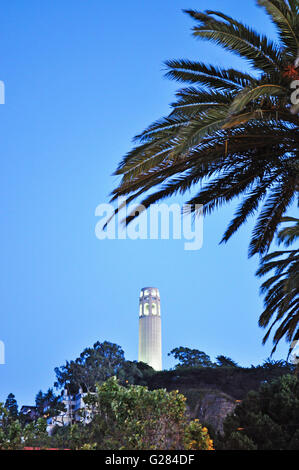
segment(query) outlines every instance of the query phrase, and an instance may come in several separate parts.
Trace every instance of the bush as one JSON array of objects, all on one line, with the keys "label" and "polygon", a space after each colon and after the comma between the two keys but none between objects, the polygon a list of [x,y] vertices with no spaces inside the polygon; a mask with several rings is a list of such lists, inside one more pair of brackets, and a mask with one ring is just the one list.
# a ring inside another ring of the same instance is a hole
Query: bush
[{"label": "bush", "polygon": [[294,375],[286,375],[269,383],[263,384],[257,392],[249,392],[247,396],[240,405],[237,406],[233,414],[228,416],[224,422],[224,435],[217,438],[216,449],[251,450],[299,450],[299,432],[298,428],[299,416],[299,381]]},{"label": "bush", "polygon": [[94,408],[95,416],[90,426],[91,436],[90,444],[92,448],[117,450],[122,449],[130,450],[173,449],[178,450],[187,448],[191,449],[195,448],[209,451],[212,445],[206,428],[202,428],[197,421],[189,423],[186,417],[186,398],[177,391],[168,392],[164,389],[150,391],[147,387],[130,385],[126,387],[120,385],[115,378],[111,378],[102,385],[97,387],[97,395],[90,395],[87,401]]}]

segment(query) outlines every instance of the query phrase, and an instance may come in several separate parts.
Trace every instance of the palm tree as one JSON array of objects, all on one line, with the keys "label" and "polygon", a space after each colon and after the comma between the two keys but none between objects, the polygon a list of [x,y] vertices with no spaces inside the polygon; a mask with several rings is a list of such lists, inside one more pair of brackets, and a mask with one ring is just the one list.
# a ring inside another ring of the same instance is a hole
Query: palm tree
[{"label": "palm tree", "polygon": [[[231,68],[226,69],[204,63],[187,60],[168,60],[166,64],[168,77],[188,85],[178,91],[170,114],[154,123],[134,138],[137,146],[124,157],[115,173],[123,178],[112,194],[112,200],[124,195],[129,202],[141,196],[142,210],[165,198],[200,186],[197,194],[188,201],[190,211],[196,211],[197,205],[202,203],[204,215],[242,195],[242,202],[224,234],[222,241],[226,242],[251,215],[257,215],[249,250],[250,255],[267,252],[281,218],[293,201],[298,191],[299,120],[296,102],[292,107],[290,83],[299,78],[299,11],[298,0],[258,0],[258,4],[264,8],[277,28],[279,39],[278,44],[238,21],[218,11],[207,11],[203,13],[191,10],[186,11],[196,22],[193,32],[194,37],[214,43],[246,60],[253,70],[250,74]],[[130,214],[125,221],[129,223],[136,215]]]},{"label": "palm tree", "polygon": [[[284,337],[291,343],[299,339],[299,331],[298,327],[299,319],[299,249],[289,249],[272,252],[263,257],[257,275],[261,277],[272,271],[271,277],[264,282],[261,287],[261,293],[266,294],[264,300],[265,308],[259,319],[259,325],[265,328],[270,326],[263,340],[264,344],[267,340],[272,330],[275,325],[279,325],[274,335],[273,340],[274,346],[272,352],[274,352],[279,341]],[[284,217],[281,222],[295,222],[295,224],[287,227],[279,231],[278,236],[279,243],[283,243],[287,248],[299,237],[299,219],[288,217]],[[291,346],[290,352],[293,350]]]}]

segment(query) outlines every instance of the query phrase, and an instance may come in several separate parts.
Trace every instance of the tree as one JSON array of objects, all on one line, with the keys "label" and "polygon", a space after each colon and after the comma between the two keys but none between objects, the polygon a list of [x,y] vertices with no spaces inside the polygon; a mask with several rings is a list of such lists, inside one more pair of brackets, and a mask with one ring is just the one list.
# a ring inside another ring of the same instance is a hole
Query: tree
[{"label": "tree", "polygon": [[142,196],[140,210],[128,215],[126,219],[127,224],[151,205],[167,197],[199,187],[198,193],[188,201],[190,211],[194,213],[201,204],[205,215],[234,199],[242,197],[242,202],[221,241],[226,242],[252,214],[257,214],[256,224],[252,234],[249,251],[250,255],[267,252],[281,218],[298,193],[299,183],[298,177],[299,107],[290,103],[292,81],[299,79],[299,8],[297,0],[258,0],[258,5],[264,8],[277,30],[279,38],[277,43],[224,13],[210,10],[203,12],[191,10],[185,12],[197,22],[192,31],[195,38],[209,41],[246,60],[251,69],[249,73],[190,60],[168,60],[166,77],[188,85],[177,92],[170,115],[157,121],[135,137],[136,147],[123,158],[114,174],[122,177],[120,184],[113,191],[112,200],[125,196],[128,203]]},{"label": "tree", "polygon": [[177,391],[168,392],[164,389],[150,390],[143,386],[129,385],[125,388],[119,384],[116,378],[111,378],[97,388],[96,394],[90,395],[86,400],[94,411],[94,417],[89,427],[89,439],[84,448],[98,449],[129,450],[173,449],[177,450],[184,449],[193,449],[212,450],[213,446],[206,429],[201,427],[199,423],[188,422],[186,415],[185,397]]},{"label": "tree", "polygon": [[78,358],[73,361],[66,361],[66,365],[55,368],[57,380],[54,385],[57,387],[64,387],[71,393],[77,393],[80,387],[85,391],[94,391],[96,383],[102,383],[108,378],[117,374],[118,370],[123,364],[125,360],[122,348],[116,344],[106,341],[102,342],[104,343],[96,342],[93,346],[93,348],[87,348],[82,352]]},{"label": "tree", "polygon": [[0,450],[6,449],[15,450],[22,449],[27,446],[33,446],[41,448],[49,446],[50,440],[46,429],[47,427],[47,423],[45,419],[40,418],[35,422],[30,423],[25,426],[23,426],[21,422],[13,416],[7,408],[0,403]]},{"label": "tree", "polygon": [[38,418],[35,422],[30,423],[25,426],[22,432],[22,441],[25,447],[49,448],[51,439],[47,431],[47,423],[46,419],[42,418]]},{"label": "tree", "polygon": [[82,423],[76,423],[71,425],[65,426],[56,426],[53,430],[51,434],[51,446],[61,449],[65,449],[78,450],[82,448],[89,442],[90,438],[90,426]]},{"label": "tree", "polygon": [[125,361],[122,366],[118,369],[117,373],[117,377],[122,385],[129,383],[130,384],[142,385],[146,385],[147,381],[155,372],[153,368],[147,364],[142,362],[132,361]]},{"label": "tree", "polygon": [[17,419],[18,415],[18,406],[17,402],[13,393],[10,393],[7,397],[4,406],[7,410],[9,414],[9,417],[14,420]]},{"label": "tree", "polygon": [[226,356],[222,355],[220,355],[216,357],[216,362],[219,367],[239,367],[237,363],[230,358]]},{"label": "tree", "polygon": [[61,401],[61,397],[54,394],[53,389],[49,388],[45,394],[40,390],[37,394],[35,399],[36,409],[39,417],[45,416],[50,417],[58,415],[62,411],[66,411],[65,406]]},{"label": "tree", "polygon": [[283,374],[289,374],[294,372],[294,365],[284,360],[274,360],[270,358],[267,358],[261,366],[257,366],[257,368],[261,368],[265,369],[270,372],[275,370],[277,371],[279,370],[283,372]]},{"label": "tree", "polygon": [[213,442],[208,433],[208,429],[200,424],[198,419],[189,422],[185,430],[185,438],[184,440],[185,448],[189,450],[214,450]]},{"label": "tree", "polygon": [[[16,449],[20,449],[22,446],[22,428],[20,422],[17,420],[13,420],[9,419],[5,424],[0,426],[0,450],[5,449],[5,450]],[[3,416],[3,410],[0,405],[0,417]]]},{"label": "tree", "polygon": [[233,414],[228,416],[224,422],[224,435],[217,438],[216,443],[216,449],[251,450],[299,450],[299,432],[298,428],[299,416],[299,380],[293,375],[285,375],[271,382],[263,384],[257,392],[250,391],[246,398],[236,408]]},{"label": "tree", "polygon": [[174,349],[167,355],[173,355],[175,359],[179,359],[179,363],[175,366],[176,368],[187,367],[212,367],[215,365],[211,361],[209,356],[203,352],[196,349],[192,349],[185,347],[179,347]]},{"label": "tree", "polygon": [[[259,319],[259,325],[264,328],[268,327],[268,331],[263,339],[263,344],[267,341],[272,331],[274,326],[277,326],[273,339],[274,346],[272,350],[272,354],[276,349],[277,345],[284,336],[288,342],[292,343],[299,339],[299,331],[298,327],[299,317],[299,249],[285,249],[272,252],[262,257],[259,269],[256,274],[261,277],[272,272],[271,276],[261,285],[261,293],[265,295],[264,300],[264,310]],[[286,227],[278,232],[278,242],[284,244],[286,248],[290,246],[295,240],[299,238],[299,220],[291,217],[284,217],[281,222],[295,222],[294,225]]]}]

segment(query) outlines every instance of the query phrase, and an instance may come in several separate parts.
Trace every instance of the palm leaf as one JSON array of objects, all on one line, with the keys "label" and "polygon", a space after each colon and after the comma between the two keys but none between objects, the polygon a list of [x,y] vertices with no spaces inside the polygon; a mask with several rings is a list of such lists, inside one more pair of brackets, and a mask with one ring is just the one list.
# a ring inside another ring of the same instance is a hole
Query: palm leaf
[{"label": "palm leaf", "polygon": [[289,50],[293,55],[295,60],[297,52],[299,48],[298,29],[298,11],[299,9],[298,2],[289,2],[290,6],[289,7],[285,1],[273,0],[258,0],[258,4],[265,8],[268,14],[277,27],[280,38],[283,43]]},{"label": "palm leaf", "polygon": [[[268,278],[261,286],[261,293],[265,295],[264,302],[264,310],[259,319],[259,325],[264,328],[269,328],[263,339],[263,344],[267,341],[274,327],[278,325],[273,338],[273,344],[272,355],[275,350],[280,340],[284,337],[291,343],[295,338],[298,333],[299,315],[299,250],[292,249],[290,250],[281,250],[270,253],[264,256],[261,260],[260,266],[256,274],[261,277],[273,271],[275,274]],[[299,219],[288,217],[281,218],[282,223],[291,221],[296,222],[289,233],[292,239],[299,237]],[[285,229],[281,229],[277,238],[287,246],[289,245],[289,235],[286,235]]]}]

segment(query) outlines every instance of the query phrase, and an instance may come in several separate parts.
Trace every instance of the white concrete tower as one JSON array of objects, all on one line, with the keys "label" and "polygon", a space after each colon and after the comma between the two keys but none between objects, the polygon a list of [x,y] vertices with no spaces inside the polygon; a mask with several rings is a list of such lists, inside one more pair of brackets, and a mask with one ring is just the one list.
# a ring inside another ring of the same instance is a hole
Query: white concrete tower
[{"label": "white concrete tower", "polygon": [[148,364],[156,370],[162,370],[162,360],[161,337],[161,326],[160,303],[160,298],[159,289],[151,287],[141,288],[139,307],[139,349],[138,360]]}]

